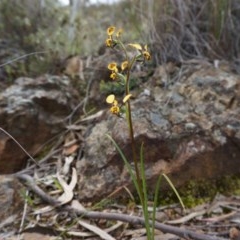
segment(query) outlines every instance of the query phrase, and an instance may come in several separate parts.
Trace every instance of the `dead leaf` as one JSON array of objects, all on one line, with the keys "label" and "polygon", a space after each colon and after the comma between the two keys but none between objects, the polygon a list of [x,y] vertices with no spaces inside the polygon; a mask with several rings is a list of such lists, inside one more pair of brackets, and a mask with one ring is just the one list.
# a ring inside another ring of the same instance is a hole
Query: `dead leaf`
[{"label": "dead leaf", "polygon": [[69,172],[72,161],[73,163],[74,157],[72,156],[68,156],[70,157],[65,157],[64,166],[62,168],[62,173],[65,175],[67,175]]},{"label": "dead leaf", "polygon": [[78,150],[79,146],[79,144],[73,144],[73,145],[66,147],[64,147],[63,152],[64,155],[67,156],[68,156],[74,153]]},{"label": "dead leaf", "polygon": [[[71,201],[74,195],[74,193],[73,191],[77,183],[77,173],[75,168],[72,168],[72,178],[70,184],[68,185],[60,175],[61,174],[57,173],[57,176],[59,183],[63,189],[64,190],[63,194],[56,200],[60,203],[56,206],[60,206],[65,204]],[[35,211],[34,214],[41,214],[52,210],[55,208],[52,206],[49,206],[45,207]]]},{"label": "dead leaf", "polygon": [[85,228],[93,232],[97,235],[101,237],[102,239],[109,240],[115,240],[115,238],[114,238],[106,232],[103,230],[97,227],[87,223],[84,221],[79,220],[78,223]]},{"label": "dead leaf", "polygon": [[185,223],[194,218],[202,215],[206,213],[206,210],[204,210],[197,212],[193,212],[179,219],[168,221],[166,222],[169,224],[180,224]]}]

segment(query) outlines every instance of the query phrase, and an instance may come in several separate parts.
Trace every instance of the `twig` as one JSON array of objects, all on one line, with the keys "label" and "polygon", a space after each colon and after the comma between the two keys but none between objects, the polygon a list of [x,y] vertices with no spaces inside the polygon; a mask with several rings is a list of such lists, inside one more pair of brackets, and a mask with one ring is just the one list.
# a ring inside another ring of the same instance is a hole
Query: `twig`
[{"label": "twig", "polygon": [[0,65],[0,68],[6,65],[10,64],[26,57],[33,55],[40,54],[44,54],[49,52],[47,51],[42,51],[38,52],[34,52],[27,54],[21,56],[13,59],[5,63]]},{"label": "twig", "polygon": [[172,224],[180,224],[185,223],[196,217],[201,216],[206,213],[206,210],[201,210],[203,211],[193,212],[179,219],[168,221],[167,222],[167,223]]},{"label": "twig", "polygon": [[[64,209],[78,214],[88,218],[100,219],[115,220],[120,221],[127,222],[134,225],[145,225],[144,218],[139,217],[135,216],[131,216],[126,214],[112,213],[99,212],[91,211],[82,211],[68,206],[64,208]],[[155,229],[157,229],[165,233],[170,233],[186,239],[203,240],[227,240],[224,238],[216,237],[198,233],[191,231],[192,230],[183,229],[156,222],[155,223]],[[151,220],[150,223],[151,225]]]},{"label": "twig", "polygon": [[[28,202],[27,198],[29,195],[29,189],[27,189],[25,194],[25,198],[23,212],[20,225],[18,233],[19,231],[19,233],[22,232],[24,225],[25,220],[27,213]],[[18,234],[17,239],[18,240],[20,239],[20,234]],[[29,166],[29,163],[28,164]]]},{"label": "twig", "polygon": [[[145,225],[144,218],[139,217],[135,216],[131,216],[126,214],[112,213],[101,212],[93,211],[80,210],[70,206],[67,206],[62,208],[64,209],[62,210],[66,210],[75,214],[81,215],[81,217],[83,217],[95,219],[100,219],[113,220],[125,222],[135,225]],[[198,233],[189,230],[171,226],[157,222],[155,222],[155,229],[157,229],[165,233],[170,233],[186,239],[203,240],[227,240],[224,238],[216,237]],[[27,175],[23,174],[24,175],[18,175],[17,177],[21,180],[27,181],[27,187],[28,187],[41,198],[46,202],[54,206],[56,206],[59,202],[47,194],[40,188],[35,183],[33,178]],[[152,221],[150,221],[150,224],[152,224]]]},{"label": "twig", "polygon": [[202,221],[209,222],[217,222],[222,221],[226,219],[230,219],[228,218],[232,217],[237,214],[237,211],[235,211],[222,215],[209,218],[202,219]]},{"label": "twig", "polygon": [[[21,238],[20,233],[22,232],[24,225],[24,223],[26,218],[27,212],[28,202],[26,197],[25,200],[24,205],[23,212],[20,225],[17,237],[17,240],[20,240]],[[25,195],[27,198],[29,195],[29,191],[27,188]]]},{"label": "twig", "polygon": [[32,191],[44,201],[54,206],[58,205],[59,203],[59,202],[47,194],[39,187],[37,185],[32,177],[28,175],[24,174],[19,174],[15,176],[26,186],[26,187]]}]

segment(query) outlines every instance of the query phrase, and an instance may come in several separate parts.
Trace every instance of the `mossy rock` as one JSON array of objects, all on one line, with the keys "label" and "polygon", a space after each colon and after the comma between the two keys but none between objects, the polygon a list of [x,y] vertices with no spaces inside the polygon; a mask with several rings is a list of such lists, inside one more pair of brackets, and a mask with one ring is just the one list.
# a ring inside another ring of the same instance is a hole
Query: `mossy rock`
[{"label": "mossy rock", "polygon": [[[237,175],[232,176],[228,175],[214,180],[192,180],[188,182],[185,186],[178,189],[179,195],[180,195],[185,206],[190,208],[203,203],[213,200],[216,194],[231,195],[240,195],[240,176],[235,176]],[[166,205],[179,202],[177,198],[173,191],[169,188],[160,194],[159,204]],[[160,191],[161,193],[161,188]]]}]

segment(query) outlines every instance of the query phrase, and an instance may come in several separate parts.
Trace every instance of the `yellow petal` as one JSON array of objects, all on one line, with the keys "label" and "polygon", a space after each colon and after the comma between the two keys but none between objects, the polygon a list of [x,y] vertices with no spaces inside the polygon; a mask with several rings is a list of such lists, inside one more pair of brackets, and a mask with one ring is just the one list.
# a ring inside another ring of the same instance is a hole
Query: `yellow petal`
[{"label": "yellow petal", "polygon": [[116,62],[112,62],[108,64],[108,68],[109,70],[116,71],[117,67],[117,63]]},{"label": "yellow petal", "polygon": [[118,105],[118,101],[116,100],[114,100],[112,104],[114,105],[112,106],[117,106]]},{"label": "yellow petal", "polygon": [[137,44],[127,44],[130,46],[135,48],[136,49],[141,51],[142,49],[141,45],[136,43]]},{"label": "yellow petal", "polygon": [[108,36],[114,35],[113,34],[115,30],[115,27],[114,26],[110,26],[107,30],[107,32]]},{"label": "yellow petal", "polygon": [[112,106],[110,109],[111,113],[118,115],[119,115],[120,111],[120,108],[117,106]]},{"label": "yellow petal", "polygon": [[113,43],[112,39],[108,38],[108,40],[107,38],[105,42],[107,47],[111,47],[113,44]]},{"label": "yellow petal", "polygon": [[110,104],[114,103],[115,99],[115,95],[113,94],[109,95],[106,99],[106,101],[109,105]]},{"label": "yellow petal", "polygon": [[150,60],[151,58],[151,56],[149,52],[145,51],[144,50],[143,55],[146,60]]},{"label": "yellow petal", "polygon": [[129,94],[125,96],[123,100],[123,103],[125,103],[131,98],[132,94]]},{"label": "yellow petal", "polygon": [[112,72],[110,76],[111,79],[115,80],[117,78],[117,74],[114,72]]},{"label": "yellow petal", "polygon": [[122,71],[126,69],[128,66],[128,61],[124,61],[123,63],[122,61],[121,67]]}]

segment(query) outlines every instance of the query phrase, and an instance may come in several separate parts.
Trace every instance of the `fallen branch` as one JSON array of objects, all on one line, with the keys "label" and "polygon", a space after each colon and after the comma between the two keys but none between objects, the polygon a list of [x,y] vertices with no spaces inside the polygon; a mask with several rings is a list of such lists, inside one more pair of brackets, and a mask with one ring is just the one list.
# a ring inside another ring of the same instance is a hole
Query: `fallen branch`
[{"label": "fallen branch", "polygon": [[[92,211],[85,211],[79,210],[69,206],[68,206],[63,209],[75,213],[73,214],[78,214],[84,217],[95,219],[100,219],[113,220],[126,222],[135,225],[140,225],[145,226],[144,223],[144,218],[139,217],[135,216],[131,216],[126,214],[113,213],[109,213]],[[183,229],[156,222],[155,223],[155,229],[157,229],[165,233],[169,233],[174,234],[185,239],[204,240],[227,240],[224,238],[216,237],[198,233],[185,229]],[[150,223],[151,225],[151,220]]]},{"label": "fallen branch", "polygon": [[[75,215],[81,215],[81,217],[96,219],[100,219],[113,220],[125,222],[135,225],[140,225],[145,226],[145,222],[144,218],[140,217],[127,215],[128,214],[111,213],[92,211],[88,211],[80,209],[70,206],[64,206],[66,207],[61,206],[63,210],[67,210]],[[189,230],[171,226],[157,222],[155,222],[155,228],[165,233],[169,233],[174,234],[185,239],[204,240],[227,240],[224,238],[222,238],[199,233]],[[18,175],[17,178],[24,182],[24,186],[25,185],[36,194],[43,200],[53,206],[58,207],[57,204],[60,203],[47,194],[40,188],[36,184],[33,178],[27,175],[23,174],[24,175]],[[152,224],[151,220],[149,224]]]}]

